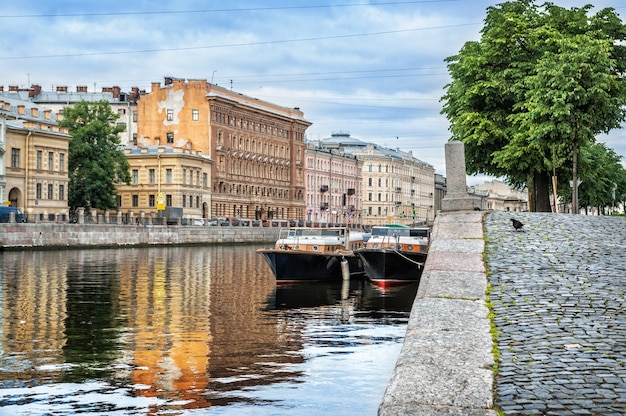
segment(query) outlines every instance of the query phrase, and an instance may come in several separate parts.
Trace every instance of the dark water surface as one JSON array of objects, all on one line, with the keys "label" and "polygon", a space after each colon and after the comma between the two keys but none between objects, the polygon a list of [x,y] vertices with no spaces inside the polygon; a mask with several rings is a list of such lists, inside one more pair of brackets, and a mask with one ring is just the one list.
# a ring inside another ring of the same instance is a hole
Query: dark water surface
[{"label": "dark water surface", "polygon": [[417,285],[383,292],[362,280],[333,284],[302,284],[277,287],[269,268],[255,252],[258,246],[213,246],[128,249],[6,252],[0,254],[0,414],[31,415],[108,414],[113,415],[375,415],[401,347]]}]

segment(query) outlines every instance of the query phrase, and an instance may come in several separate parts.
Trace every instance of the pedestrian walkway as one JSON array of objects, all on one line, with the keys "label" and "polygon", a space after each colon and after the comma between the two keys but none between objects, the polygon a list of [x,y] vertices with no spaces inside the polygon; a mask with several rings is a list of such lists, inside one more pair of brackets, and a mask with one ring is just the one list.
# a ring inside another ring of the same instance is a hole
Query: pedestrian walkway
[{"label": "pedestrian walkway", "polygon": [[510,223],[511,213],[495,213],[486,216],[486,258],[489,269],[490,294],[498,336],[498,345],[501,357],[496,378],[496,403],[506,415],[626,415],[626,217],[618,217],[524,213],[514,216],[524,223],[523,232],[512,232]]},{"label": "pedestrian walkway", "polygon": [[[379,410],[379,415],[423,415],[496,416],[495,407],[504,415],[626,415],[626,217],[595,217],[580,215],[524,213],[488,213],[467,211],[443,213],[437,217],[433,230],[431,248],[409,322],[404,345]],[[518,218],[524,225],[521,231],[514,231],[510,218]],[[493,313],[490,320],[488,303]]]}]

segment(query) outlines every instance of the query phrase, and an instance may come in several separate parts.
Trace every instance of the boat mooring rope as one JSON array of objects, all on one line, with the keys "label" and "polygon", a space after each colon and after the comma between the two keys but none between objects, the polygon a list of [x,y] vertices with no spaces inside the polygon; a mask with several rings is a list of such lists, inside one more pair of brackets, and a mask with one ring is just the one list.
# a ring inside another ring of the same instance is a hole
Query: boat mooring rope
[{"label": "boat mooring rope", "polygon": [[394,252],[406,260],[417,265],[421,268],[424,266],[424,262],[418,262],[404,255],[400,252],[398,250],[394,249]]}]

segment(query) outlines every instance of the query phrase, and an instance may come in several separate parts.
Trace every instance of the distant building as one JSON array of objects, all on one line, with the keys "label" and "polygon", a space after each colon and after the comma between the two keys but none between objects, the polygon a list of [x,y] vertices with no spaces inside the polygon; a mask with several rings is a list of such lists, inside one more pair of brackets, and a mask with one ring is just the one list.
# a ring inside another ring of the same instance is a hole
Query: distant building
[{"label": "distant building", "polygon": [[199,150],[213,160],[211,176],[211,216],[238,217],[258,219],[305,218],[304,160],[305,154],[304,133],[311,123],[305,120],[302,112],[297,108],[287,108],[238,93],[202,80],[186,80],[167,77],[163,86],[158,82],[153,83],[150,92],[142,96],[138,104],[138,145],[162,145]]},{"label": "distant building", "polygon": [[29,221],[48,221],[65,220],[68,216],[68,151],[71,138],[66,129],[59,126],[51,110],[41,108],[31,102],[0,96],[0,198],[2,203],[17,207],[27,215]]},{"label": "distant building", "polygon": [[120,115],[116,125],[124,126],[124,131],[119,134],[121,145],[135,144],[137,133],[137,101],[143,92],[135,87],[129,92],[123,92],[118,86],[104,87],[99,91],[89,91],[87,86],[77,86],[72,90],[66,86],[57,86],[54,91],[46,91],[40,86],[35,84],[28,88],[22,88],[12,85],[6,91],[4,86],[0,86],[0,98],[5,97],[29,101],[47,109],[51,109],[53,113],[62,114],[64,107],[72,107],[77,103],[83,101],[91,102],[106,101],[110,104],[112,111]]},{"label": "distant building", "polygon": [[356,156],[362,163],[362,224],[367,225],[373,225],[392,222],[407,224],[419,222],[432,222],[435,215],[435,171],[433,166],[413,157],[412,152],[405,152],[398,149],[392,149],[372,143],[367,143],[351,137],[348,132],[335,132],[328,138],[320,141],[315,145],[329,149],[335,149],[346,154]]},{"label": "distant building", "polygon": [[483,184],[474,186],[469,188],[470,194],[475,194],[481,196],[482,202],[482,209],[489,210],[502,211],[519,212],[528,210],[528,193],[527,189],[520,191],[513,189],[501,181],[494,180],[485,182]]},{"label": "distant building", "polygon": [[306,220],[317,223],[326,224],[334,223],[349,224],[361,224],[362,208],[362,162],[355,155],[346,155],[338,151],[309,145],[306,150],[305,163],[306,209]]},{"label": "distant building", "polygon": [[120,211],[127,214],[132,211],[134,218],[157,217],[163,215],[156,210],[161,196],[166,206],[183,208],[185,218],[208,218],[211,204],[210,178],[212,161],[208,156],[193,150],[162,145],[154,146],[129,146],[122,148],[130,166],[131,184],[118,185],[117,189],[119,196],[118,204]]}]

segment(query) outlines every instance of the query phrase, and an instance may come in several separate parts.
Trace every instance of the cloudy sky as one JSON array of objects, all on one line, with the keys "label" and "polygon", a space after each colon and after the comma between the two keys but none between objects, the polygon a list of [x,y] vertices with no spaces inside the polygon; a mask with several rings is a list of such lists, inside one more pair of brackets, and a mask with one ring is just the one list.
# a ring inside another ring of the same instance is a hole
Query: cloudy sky
[{"label": "cloudy sky", "polygon": [[[126,91],[135,86],[149,91],[151,82],[162,82],[165,76],[206,80],[248,95],[289,107],[300,107],[312,125],[307,132],[308,139],[323,139],[338,131],[349,132],[353,137],[412,152],[414,156],[434,166],[438,173],[445,174],[444,144],[449,138],[447,119],[440,114],[443,89],[449,79],[444,59],[458,52],[466,40],[478,40],[487,8],[502,2],[483,0],[424,0],[232,0],[228,2],[214,0],[135,1],[31,0],[0,3],[0,75],[0,86],[40,84],[47,91],[63,85],[71,87],[86,85],[90,91],[117,85]],[[612,7],[626,17],[626,0],[552,0],[561,7],[579,7],[592,2],[597,8]],[[599,139],[626,158],[626,131],[616,131]],[[476,183],[480,177],[468,181]]]}]

